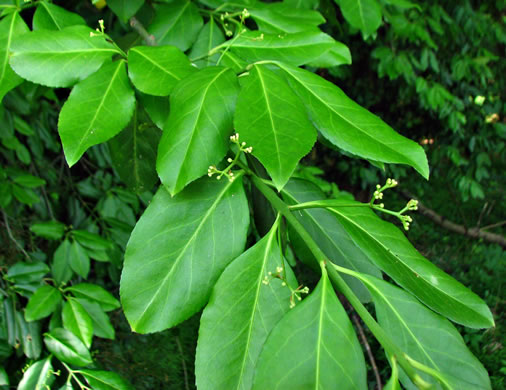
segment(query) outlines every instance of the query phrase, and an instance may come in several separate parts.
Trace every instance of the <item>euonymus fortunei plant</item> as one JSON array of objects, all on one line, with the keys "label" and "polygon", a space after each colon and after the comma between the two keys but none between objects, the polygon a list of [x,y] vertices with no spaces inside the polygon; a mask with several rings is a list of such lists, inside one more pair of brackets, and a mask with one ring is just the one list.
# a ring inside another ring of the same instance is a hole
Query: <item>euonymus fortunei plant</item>
[{"label": "euonymus fortunei plant", "polygon": [[[383,168],[384,164],[405,164],[428,180],[429,168],[423,148],[397,133],[383,121],[347,97],[340,88],[311,71],[352,63],[348,48],[317,28],[326,21],[317,10],[319,0],[286,0],[282,2],[190,0],[152,2],[108,0],[109,6],[122,22],[130,21],[136,32],[125,38],[108,32],[102,19],[91,29],[80,16],[47,1],[3,2],[0,24],[1,49],[0,90],[2,96],[25,80],[52,88],[72,88],[58,118],[58,131],[68,165],[73,167],[92,146],[107,142],[115,169],[128,187],[139,193],[151,190],[160,178],[159,188],[132,232],[125,251],[120,290],[121,305],[134,333],[149,333],[171,328],[202,310],[195,366],[198,389],[367,389],[366,368],[362,350],[342,301],[347,300],[382,346],[393,370],[387,389],[409,388],[488,389],[490,384],[486,370],[470,352],[452,322],[474,328],[487,328],[495,325],[490,311],[481,299],[417,252],[397,227],[381,218],[383,214],[394,215],[407,231],[417,201],[410,201],[401,211],[391,211],[382,195],[398,183],[392,179],[377,187],[370,202],[360,203],[344,194],[329,200],[313,183],[292,177],[298,164],[320,137],[325,143]],[[82,377],[95,389],[130,387],[112,373],[81,368],[93,364],[89,349],[93,335],[91,318],[104,318],[104,312],[117,307],[114,298],[96,287],[80,284],[64,287],[70,278],[62,267],[53,285],[40,286],[30,297],[23,323],[27,326],[57,310],[64,295],[63,324],[53,326],[43,339],[51,355],[33,364],[25,374],[24,385],[51,386],[53,354],[69,371],[68,387],[88,388]],[[381,5],[377,0],[336,1],[344,17],[366,37],[373,35],[381,22]],[[65,240],[61,250],[74,252],[72,271],[85,276],[90,262],[79,240],[91,251],[105,250],[98,238],[74,231],[75,241]],[[293,271],[295,260],[307,264],[322,276],[312,289],[298,282]],[[15,284],[26,268],[8,275],[7,280]],[[35,9],[29,31],[25,9]],[[46,274],[45,264],[29,272]]]}]

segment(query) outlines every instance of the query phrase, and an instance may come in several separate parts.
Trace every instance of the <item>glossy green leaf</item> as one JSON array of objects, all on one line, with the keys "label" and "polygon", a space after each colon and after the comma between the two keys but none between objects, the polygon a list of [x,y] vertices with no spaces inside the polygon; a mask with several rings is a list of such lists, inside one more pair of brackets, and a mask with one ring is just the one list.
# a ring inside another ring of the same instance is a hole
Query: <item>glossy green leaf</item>
[{"label": "glossy green leaf", "polygon": [[[365,253],[358,247],[354,243],[348,234],[338,221],[336,217],[332,212],[322,209],[305,209],[294,212],[295,216],[309,233],[321,249],[332,262],[340,266],[356,271],[373,275],[381,279],[381,273],[378,268],[371,263]],[[313,184],[307,181],[299,179],[291,179],[283,189],[282,194],[286,201],[290,204],[302,203],[317,200],[325,199],[325,195]],[[296,254],[301,261],[309,263],[314,257],[294,231],[290,231],[290,238]],[[364,285],[354,277],[342,275],[346,282],[363,303],[370,301],[370,295]]]},{"label": "glossy green leaf", "polygon": [[80,283],[73,286],[67,288],[65,291],[70,291],[75,297],[82,298],[92,301],[96,303],[105,311],[110,311],[116,309],[120,307],[120,303],[113,295],[103,288],[95,284],[87,283]]},{"label": "glossy green leaf", "polygon": [[224,66],[226,66],[232,69],[235,73],[239,73],[246,69],[248,65],[248,63],[229,50],[225,52],[225,51],[220,54],[221,58],[221,60],[220,64]]},{"label": "glossy green leaf", "polygon": [[401,390],[400,384],[399,381],[399,368],[397,363],[395,359],[389,359],[392,368],[391,375],[388,381],[383,388],[385,390]]},{"label": "glossy green leaf", "polygon": [[303,105],[299,98],[293,93],[283,77],[273,72],[263,65],[255,65],[252,69],[239,94],[234,121],[235,129],[240,135],[240,139],[253,148],[252,154],[259,159],[267,170],[278,190],[282,188],[291,176],[299,160],[308,153],[316,140],[316,131],[307,116]]},{"label": "glossy green leaf", "polygon": [[367,36],[372,35],[377,30],[381,23],[382,16],[381,11],[381,7],[378,0],[333,0],[338,4],[345,19],[353,26],[361,30],[364,35]]},{"label": "glossy green leaf", "polygon": [[190,47],[196,39],[203,24],[202,18],[196,5],[192,2],[188,0],[180,0],[167,4],[159,5],[154,19],[148,28],[148,32],[155,36],[158,45],[172,45],[177,47],[184,52]]},{"label": "glossy green leaf", "polygon": [[29,30],[26,24],[16,11],[4,17],[0,22],[0,103],[6,93],[21,83],[24,80],[16,74],[11,68],[9,64],[9,52],[11,49],[13,39],[18,36],[28,32]]},{"label": "glossy green leaf", "polygon": [[135,390],[131,385],[115,372],[102,371],[94,370],[80,370],[79,373],[83,375],[90,386],[95,390]]},{"label": "glossy green leaf", "polygon": [[87,348],[90,348],[93,336],[93,324],[91,318],[81,304],[76,299],[68,299],[63,307],[62,314],[63,325],[65,329],[69,330],[81,340]]},{"label": "glossy green leaf", "polygon": [[[331,210],[352,239],[368,256],[368,258],[392,278],[400,285],[412,293],[425,304],[434,310],[458,323],[475,328],[486,328],[494,325],[492,315],[488,307],[478,296],[423,257],[410,243],[401,231],[392,224],[381,220],[369,207],[336,207]],[[352,201],[344,201],[349,205]]]},{"label": "glossy green leaf", "polygon": [[139,91],[136,95],[151,120],[159,129],[163,129],[163,125],[164,125],[168,117],[170,110],[170,106],[169,97],[161,97],[150,95],[144,94]]},{"label": "glossy green leaf", "polygon": [[128,53],[128,72],[134,86],[142,92],[153,95],[160,96],[168,96],[172,91],[176,83],[196,70],[182,51],[173,46],[161,46],[157,47],[143,46],[137,46],[130,49]]},{"label": "glossy green leaf", "polygon": [[346,151],[364,158],[387,163],[397,163],[410,165],[416,169],[423,177],[428,178],[429,170],[426,156],[421,146],[397,133],[378,117],[363,108],[347,97],[341,89],[317,75],[306,70],[293,67],[282,63],[277,64],[284,71],[290,84],[305,104],[310,118],[322,135],[335,145]]},{"label": "glossy green leaf", "polygon": [[110,249],[114,246],[113,242],[100,236],[100,235],[83,230],[73,230],[72,234],[76,241],[77,241],[83,246],[90,249],[99,250],[106,250]]},{"label": "glossy green leaf", "polygon": [[10,267],[7,273],[7,277],[12,281],[18,283],[28,283],[37,282],[41,280],[43,276],[49,272],[48,266],[44,263],[36,261],[31,263],[19,262]]},{"label": "glossy green leaf", "polygon": [[66,283],[72,278],[73,274],[72,268],[70,267],[71,251],[71,242],[66,238],[58,247],[54,253],[52,262],[51,267],[51,272],[55,280],[59,284]]},{"label": "glossy green leaf", "polygon": [[69,264],[73,271],[79,275],[86,279],[88,275],[90,268],[90,259],[86,251],[77,241],[73,241],[71,245],[70,251],[70,255]]},{"label": "glossy green leaf", "polygon": [[49,316],[56,308],[61,301],[62,297],[60,292],[55,288],[48,285],[44,285],[37,289],[29,301],[25,311],[25,317],[27,321],[34,321]]},{"label": "glossy green leaf", "polygon": [[15,314],[16,318],[16,325],[18,329],[18,335],[22,344],[23,348],[23,352],[26,357],[30,359],[38,359],[40,356],[42,351],[41,330],[41,325],[39,321],[27,322],[26,321],[21,312],[17,311]]},{"label": "glossy green leaf", "polygon": [[106,312],[102,308],[99,303],[95,302],[86,298],[76,298],[78,302],[82,305],[92,320],[93,328],[93,333],[95,336],[112,340],[115,339],[115,331]]},{"label": "glossy green leaf", "polygon": [[12,53],[10,61],[11,66],[18,75],[32,82],[52,87],[69,87],[84,79],[99,69],[104,62],[119,52],[102,36],[90,36],[90,32],[97,32],[85,26],[72,26],[59,31],[40,30],[17,36],[13,40],[11,49]]},{"label": "glossy green leaf", "polygon": [[45,359],[34,363],[24,372],[22,379],[18,385],[17,390],[26,390],[43,389],[47,386],[51,386],[55,378],[53,374],[53,368],[51,362],[52,355]]},{"label": "glossy green leaf", "polygon": [[158,149],[157,170],[162,182],[173,195],[179,192],[190,182],[206,174],[209,166],[218,164],[226,154],[229,144],[229,136],[232,131],[232,117],[239,88],[235,74],[229,68],[217,67],[210,67],[201,70],[178,83],[170,97],[171,111],[168,119],[164,127],[164,131]]},{"label": "glossy green leaf", "polygon": [[156,172],[156,156],[158,144],[161,136],[160,130],[152,124],[142,122],[139,117],[139,111],[136,110],[131,122],[125,130],[109,141],[109,148],[113,162],[115,168],[123,182],[133,191],[137,193],[141,193],[147,190],[151,190],[158,180]]},{"label": "glossy green leaf", "polygon": [[89,147],[106,141],[121,131],[129,122],[134,110],[135,102],[134,93],[128,81],[125,63],[122,59],[105,65],[98,71],[74,87],[68,99],[62,108],[59,118],[58,128],[67,162],[70,166],[74,165]]},{"label": "glossy green leaf", "polygon": [[60,30],[75,25],[85,25],[86,23],[82,17],[76,13],[70,12],[54,4],[48,2],[44,0],[39,2],[33,18],[33,30]]},{"label": "glossy green leaf", "polygon": [[57,328],[48,333],[45,334],[44,341],[49,351],[57,358],[63,362],[81,367],[91,364],[93,361],[87,348],[78,337],[68,330],[61,328]]},{"label": "glossy green leaf", "polygon": [[270,334],[259,358],[254,383],[253,390],[276,389],[337,389],[341,390],[352,389],[367,389],[365,363],[361,348],[351,323],[331,286],[325,270],[323,270],[321,280],[311,294],[282,318]]},{"label": "glossy green leaf", "polygon": [[233,182],[218,181],[214,178],[205,178],[189,186],[181,193],[173,197],[164,188],[160,188],[137,224],[131,236],[126,251],[120,290],[122,305],[126,316],[133,330],[140,333],[159,331],[173,326],[197,312],[207,302],[214,284],[223,270],[231,260],[240,254],[244,248],[249,221],[249,211],[240,177]]},{"label": "glossy green leaf", "polygon": [[65,226],[62,222],[54,221],[51,221],[35,223],[30,226],[30,231],[36,235],[48,239],[55,240],[59,240],[63,235],[65,231]]},{"label": "glossy green leaf", "polygon": [[146,0],[107,0],[107,5],[123,22],[127,22],[129,18],[135,15],[142,6]]},{"label": "glossy green leaf", "polygon": [[0,386],[8,386],[10,383],[8,375],[4,367],[0,367]]},{"label": "glossy green leaf", "polygon": [[343,65],[348,65],[352,63],[351,54],[348,47],[340,42],[336,41],[333,47],[324,53],[319,57],[310,62],[308,65],[319,68],[328,68]]},{"label": "glossy green leaf", "polygon": [[202,68],[208,66],[215,65],[220,57],[219,53],[214,54],[211,56],[206,56],[212,49],[225,41],[225,37],[221,29],[217,25],[213,17],[204,25],[200,31],[197,39],[191,49],[189,56],[193,61],[197,67]]},{"label": "glossy green leaf", "polygon": [[[415,298],[405,291],[386,282],[366,275],[359,276],[370,291],[375,304],[377,318],[379,323],[395,343],[411,358],[423,364],[440,372],[442,378],[451,388],[456,390],[491,389],[490,381],[486,370],[478,360],[469,350],[456,328],[446,319],[428,309]],[[416,388],[401,371],[401,381],[406,388],[411,389]],[[437,380],[429,375],[419,372],[423,379],[427,382],[437,384]]]},{"label": "glossy green leaf", "polygon": [[301,9],[288,5],[277,3],[273,3],[258,8],[254,7],[248,10],[252,17],[255,21],[260,31],[267,33],[293,33],[311,30],[315,30],[318,25],[325,23],[325,20],[319,12],[306,9]]},{"label": "glossy green leaf", "polygon": [[317,30],[288,34],[267,34],[256,31],[251,31],[241,34],[237,39],[228,41],[231,51],[248,62],[264,61],[266,60],[279,61],[296,66],[302,65],[306,64],[319,57],[334,46],[335,40],[328,35]]},{"label": "glossy green leaf", "polygon": [[306,9],[315,9],[319,6],[320,0],[284,0],[283,3],[284,4],[291,6],[295,8]]},{"label": "glossy green leaf", "polygon": [[[196,358],[196,376],[197,386],[200,390],[211,389],[251,389],[256,362],[266,339],[270,331],[289,309],[291,291],[288,286],[282,286],[281,279],[272,279],[268,285],[261,283],[270,271],[275,273],[277,267],[283,267],[279,248],[276,242],[277,225],[264,238],[230,264],[220,277],[214,288],[210,300],[201,317]],[[291,269],[287,266],[286,270],[294,280]]]}]

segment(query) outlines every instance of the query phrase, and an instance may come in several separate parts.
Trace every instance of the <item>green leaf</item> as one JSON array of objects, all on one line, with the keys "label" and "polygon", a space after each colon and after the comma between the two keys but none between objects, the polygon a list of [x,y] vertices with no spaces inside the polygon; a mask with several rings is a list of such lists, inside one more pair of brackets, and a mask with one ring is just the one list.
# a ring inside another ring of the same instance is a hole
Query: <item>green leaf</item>
[{"label": "green leaf", "polygon": [[73,241],[71,245],[70,251],[70,255],[69,264],[73,271],[85,279],[87,278],[90,268],[90,259],[87,254],[85,249],[76,241]]},{"label": "green leaf", "polygon": [[72,235],[75,239],[77,241],[83,246],[90,249],[99,250],[106,250],[110,249],[114,246],[113,242],[107,239],[102,238],[100,235],[83,230],[73,230]]},{"label": "green leaf", "polygon": [[[169,97],[161,97],[150,95],[144,94],[139,91],[136,95],[138,96],[139,100],[142,104],[152,122],[161,130],[167,119],[170,108]],[[158,145],[158,139],[157,142]]]},{"label": "green leaf", "polygon": [[53,374],[53,368],[51,362],[52,356],[48,356],[46,359],[33,363],[25,372],[21,381],[18,385],[17,390],[26,390],[43,389],[47,386],[51,386],[55,378]]},{"label": "green leaf", "polygon": [[[196,375],[197,387],[202,390],[209,389],[251,389],[256,362],[266,339],[271,330],[289,309],[291,291],[288,286],[282,286],[282,280],[275,278],[267,285],[261,283],[270,271],[275,273],[277,267],[282,267],[280,249],[276,243],[277,223],[264,238],[232,262],[225,270],[214,287],[210,300],[201,317],[196,358]],[[295,280],[291,270],[287,265],[286,272],[290,274],[290,279]]]},{"label": "green leaf", "polygon": [[[333,263],[352,270],[372,275],[381,278],[381,271],[371,263],[366,254],[358,247],[354,243],[348,234],[338,221],[333,213],[324,209],[304,209],[296,211],[294,215],[310,234],[320,248]],[[288,204],[295,204],[324,199],[325,195],[312,183],[298,179],[291,179],[283,189],[282,194]],[[309,263],[314,257],[294,231],[290,230],[290,238],[298,258],[304,262]],[[342,275],[346,282],[363,303],[370,301],[370,294],[364,285],[354,277]]]},{"label": "green leaf", "polygon": [[59,240],[63,235],[65,231],[65,225],[60,222],[52,220],[52,221],[43,222],[35,223],[30,226],[30,231],[36,235],[48,239],[55,240]]},{"label": "green leaf", "polygon": [[11,68],[8,62],[9,60],[9,53],[11,49],[12,39],[29,31],[28,27],[16,11],[4,17],[0,22],[0,102],[1,102],[5,94],[12,89],[22,83],[23,79],[16,74]]},{"label": "green leaf", "polygon": [[15,314],[16,318],[16,324],[18,331],[18,336],[20,337],[23,348],[23,352],[27,358],[32,359],[38,359],[42,351],[41,330],[41,326],[40,321],[26,322],[21,312],[17,311]]},{"label": "green leaf", "polygon": [[93,334],[100,337],[113,340],[115,337],[115,331],[110,321],[108,316],[101,307],[98,303],[92,301],[85,298],[75,298],[84,308],[90,317],[92,321],[93,327]]},{"label": "green leaf", "polygon": [[382,16],[381,11],[381,6],[377,0],[333,0],[338,4],[345,19],[353,26],[361,30],[365,37],[372,35],[377,30],[381,23]]},{"label": "green leaf", "polygon": [[126,251],[120,290],[122,305],[126,316],[133,330],[140,333],[159,331],[173,326],[197,312],[207,302],[214,284],[225,267],[243,251],[249,222],[249,212],[241,178],[237,177],[234,182],[225,182],[208,178],[202,179],[189,186],[181,193],[173,197],[162,187],[158,191],[137,224],[131,236]]},{"label": "green leaf", "polygon": [[93,361],[88,350],[81,340],[71,332],[62,328],[57,328],[48,333],[45,334],[44,341],[49,351],[60,360],[66,363],[81,367],[91,364]]},{"label": "green leaf", "polygon": [[67,10],[44,0],[39,2],[33,18],[33,30],[60,30],[75,25],[85,25],[86,23],[84,19],[79,15],[75,13],[67,11]]},{"label": "green leaf", "polygon": [[276,64],[284,71],[291,86],[303,101],[310,118],[323,136],[335,145],[346,151],[364,158],[387,163],[397,163],[410,165],[416,169],[423,177],[428,178],[429,170],[426,156],[421,146],[397,133],[379,118],[357,104],[346,96],[337,86],[306,70],[293,67],[282,63]]},{"label": "green leaf", "polygon": [[82,341],[87,348],[90,348],[93,336],[93,324],[91,318],[81,304],[76,299],[68,299],[66,303],[64,304],[62,312],[63,325],[65,328],[73,333]]},{"label": "green leaf", "polygon": [[[365,275],[360,275],[360,278],[371,292],[375,305],[378,322],[395,343],[411,358],[429,367],[439,371],[450,388],[462,390],[469,389],[491,389],[490,381],[486,370],[475,356],[471,353],[457,330],[449,321],[425,307],[415,298],[401,289],[381,280]],[[416,388],[401,370],[401,380],[404,386],[409,389]],[[419,373],[426,382],[437,384],[436,379],[424,373]]]},{"label": "green leaf", "polygon": [[319,68],[328,68],[343,65],[350,65],[352,62],[351,54],[348,47],[340,42],[336,41],[333,47],[324,53],[319,57],[310,62],[308,65]]},{"label": "green leaf", "polygon": [[291,6],[295,8],[306,9],[315,9],[319,6],[320,0],[284,0],[283,3],[284,4]]},{"label": "green leaf", "polygon": [[72,278],[73,272],[70,266],[71,252],[71,242],[66,238],[58,247],[54,253],[53,257],[53,261],[51,265],[51,272],[57,284],[63,284],[68,282]]},{"label": "green leaf", "polygon": [[253,155],[259,159],[267,170],[278,190],[282,188],[291,176],[300,159],[308,153],[316,140],[316,131],[307,117],[302,102],[291,90],[286,81],[280,76],[262,65],[255,65],[252,69],[239,94],[234,121],[235,128],[244,142],[253,148]]},{"label": "green leaf", "polygon": [[158,144],[162,133],[153,125],[147,123],[143,123],[139,117],[139,110],[136,108],[131,122],[125,130],[109,141],[109,148],[114,166],[122,181],[133,191],[140,194],[140,193],[151,190],[158,180],[156,172],[156,157]]},{"label": "green leaf", "polygon": [[137,46],[130,49],[128,53],[128,72],[131,80],[135,87],[144,93],[159,96],[168,96],[172,91],[176,83],[196,70],[181,50],[173,46],[160,46],[156,47],[144,46]]},{"label": "green leaf", "polygon": [[256,8],[247,9],[257,24],[259,30],[265,33],[293,33],[311,30],[315,30],[318,25],[325,23],[325,20],[319,12],[306,9],[299,9],[292,6],[280,3],[274,3]]},{"label": "green leaf", "polygon": [[135,390],[131,385],[115,372],[102,371],[94,370],[79,370],[79,373],[83,375],[86,379],[89,385],[95,390]]},{"label": "green leaf", "polygon": [[146,0],[107,0],[107,4],[110,9],[118,16],[121,21],[126,22],[133,16],[137,13],[137,11],[141,8],[145,1]]},{"label": "green leaf", "polygon": [[270,334],[260,356],[254,381],[253,390],[259,390],[276,388],[281,389],[367,389],[365,364],[361,348],[351,323],[330,284],[326,271],[324,269],[319,283],[311,294],[282,318]]},{"label": "green leaf", "polygon": [[[9,386],[10,383],[8,375],[4,367],[0,367],[0,386]],[[25,388],[26,390],[26,387]]]},{"label": "green leaf", "polygon": [[39,282],[45,274],[46,275],[49,271],[48,266],[44,263],[36,261],[31,263],[18,262],[8,269],[7,275],[8,279],[16,283],[28,283]]},{"label": "green leaf", "polygon": [[264,61],[268,60],[277,61],[281,61],[295,66],[304,65],[319,57],[334,46],[335,40],[328,35],[318,30],[288,34],[267,34],[256,31],[251,31],[241,34],[237,39],[228,41],[231,51],[248,62]]},{"label": "green leaf", "polygon": [[110,293],[101,287],[97,285],[88,283],[81,283],[67,288],[65,291],[70,291],[75,297],[82,298],[95,302],[105,311],[110,311],[119,308],[120,304],[118,300]]},{"label": "green leaf", "polygon": [[22,203],[29,205],[31,208],[34,203],[38,203],[40,200],[39,196],[33,190],[13,184],[12,187],[12,192],[16,199]]},{"label": "green leaf", "polygon": [[46,285],[38,288],[29,301],[25,311],[25,315],[26,321],[34,321],[48,316],[56,309],[62,298],[60,292],[56,288]]},{"label": "green leaf", "polygon": [[389,359],[392,369],[391,375],[388,381],[385,385],[383,389],[386,390],[401,390],[401,388],[399,382],[399,369],[396,361],[394,357],[393,359]]},{"label": "green leaf", "polygon": [[232,131],[232,117],[239,88],[235,74],[229,68],[217,67],[210,67],[201,70],[177,84],[170,98],[171,109],[158,149],[157,170],[162,182],[173,195],[179,192],[189,183],[206,174],[209,166],[218,164],[226,154],[229,143],[229,136]]},{"label": "green leaf", "polygon": [[207,57],[193,61],[198,68],[203,68],[207,66],[215,65],[220,58],[220,54],[216,53],[210,56],[206,56],[212,49],[225,41],[225,38],[221,29],[217,25],[212,16],[207,24],[206,23],[200,31],[197,39],[191,49],[189,57],[193,59],[205,56]]},{"label": "green leaf", "polygon": [[148,28],[148,32],[155,36],[158,45],[173,45],[184,51],[191,47],[197,36],[203,24],[203,21],[197,6],[188,0],[183,0],[179,1],[174,1],[169,4],[159,5],[156,10],[155,18]]},{"label": "green leaf", "polygon": [[[382,220],[371,210],[367,207],[336,207],[330,209],[358,247],[368,255],[369,259],[385,272],[400,285],[412,293],[425,304],[437,312],[465,326],[476,328],[486,328],[494,325],[492,314],[486,304],[475,294],[426,259],[411,245],[402,232],[392,224]],[[344,201],[349,205],[353,201]]]},{"label": "green leaf", "polygon": [[134,110],[135,102],[134,93],[128,81],[125,63],[122,59],[105,65],[98,71],[74,87],[59,116],[58,128],[67,161],[70,167],[75,164],[89,147],[106,141],[121,131],[129,122]]},{"label": "green leaf", "polygon": [[85,26],[72,26],[59,31],[41,30],[18,36],[12,42],[10,63],[15,72],[22,77],[32,82],[52,87],[69,87],[86,78],[99,69],[104,62],[119,52],[102,36],[90,36],[90,32],[97,32]]}]

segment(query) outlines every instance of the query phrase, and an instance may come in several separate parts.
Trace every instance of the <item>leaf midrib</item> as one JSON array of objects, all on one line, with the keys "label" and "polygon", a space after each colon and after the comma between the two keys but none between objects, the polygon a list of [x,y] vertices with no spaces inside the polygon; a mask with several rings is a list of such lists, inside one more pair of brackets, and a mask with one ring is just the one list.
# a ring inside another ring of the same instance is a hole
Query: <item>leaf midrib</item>
[{"label": "leaf midrib", "polygon": [[190,1],[187,1],[183,8],[181,10],[179,14],[173,19],[174,21],[165,31],[161,36],[159,40],[160,42],[163,41],[168,34],[173,28],[181,18],[183,14],[191,3]]},{"label": "leaf midrib", "polygon": [[42,4],[44,8],[54,23],[56,27],[60,30],[62,29],[58,23],[57,22],[55,18],[50,11],[47,5],[48,4],[43,1],[38,4]]}]

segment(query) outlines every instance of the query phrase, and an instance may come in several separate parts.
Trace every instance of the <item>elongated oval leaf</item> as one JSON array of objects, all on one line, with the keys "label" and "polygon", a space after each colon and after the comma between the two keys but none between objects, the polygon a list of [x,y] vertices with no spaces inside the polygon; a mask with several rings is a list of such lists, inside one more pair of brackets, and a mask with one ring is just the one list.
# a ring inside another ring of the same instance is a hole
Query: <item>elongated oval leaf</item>
[{"label": "elongated oval leaf", "polygon": [[322,135],[336,146],[358,156],[382,162],[406,164],[415,168],[423,177],[428,178],[429,170],[426,156],[421,146],[397,133],[379,118],[349,99],[337,86],[306,70],[293,67],[282,63],[277,64],[284,71],[290,84],[305,104],[310,118]]},{"label": "elongated oval leaf", "polygon": [[37,261],[32,263],[18,262],[11,267],[10,267],[7,273],[8,279],[14,282],[19,283],[28,283],[39,282],[42,277],[49,272],[49,268],[46,264],[42,262]]},{"label": "elongated oval leaf", "polygon": [[269,60],[278,61],[297,66],[306,64],[319,57],[327,51],[332,48],[335,42],[330,36],[318,30],[288,34],[267,34],[257,31],[250,31],[242,34],[236,39],[228,41],[232,51],[248,62],[252,62]]},{"label": "elongated oval leaf", "polygon": [[365,364],[361,348],[347,315],[331,286],[325,270],[320,281],[314,291],[303,301],[283,317],[270,334],[260,356],[254,381],[253,390],[260,390],[276,388],[282,390],[307,389],[333,389],[346,390],[367,389]]},{"label": "elongated oval leaf", "polygon": [[243,85],[238,99],[234,122],[235,127],[241,138],[249,146],[253,148],[253,155],[259,159],[267,170],[278,190],[282,188],[288,180],[300,159],[308,153],[316,140],[316,131],[308,119],[301,101],[292,91],[284,79],[264,66],[256,64],[252,69],[246,81]]},{"label": "elongated oval leaf", "polygon": [[[282,266],[280,250],[276,242],[277,224],[264,238],[235,260],[227,267],[214,287],[210,300],[201,318],[196,358],[196,376],[197,386],[200,390],[211,389],[251,389],[255,365],[264,343],[270,331],[289,309],[290,288],[283,285],[280,279],[272,279],[268,285],[263,284],[264,278],[268,277],[268,272],[276,273],[276,268]],[[294,278],[288,265],[285,270]]]},{"label": "elongated oval leaf", "polygon": [[23,354],[30,359],[38,359],[42,351],[41,329],[41,325],[39,321],[26,322],[26,321],[21,312],[15,312],[17,328],[19,333],[18,335],[22,343],[23,349]]},{"label": "elongated oval leaf", "polygon": [[110,293],[103,288],[97,285],[88,283],[80,283],[73,286],[67,288],[65,291],[69,291],[75,296],[81,298],[85,298],[91,301],[93,301],[100,305],[101,308],[105,311],[110,311],[119,308],[120,304],[116,298]]},{"label": "elongated oval leaf", "polygon": [[177,47],[171,46],[152,47],[146,46],[138,46],[130,49],[128,53],[128,72],[134,86],[142,92],[153,95],[160,96],[168,96],[178,81],[197,70],[191,64],[187,57]]},{"label": "elongated oval leaf", "polygon": [[29,31],[28,27],[16,11],[4,17],[0,22],[0,103],[6,93],[21,83],[24,80],[14,72],[9,64],[9,53],[11,49],[12,42],[15,37],[25,34]]},{"label": "elongated oval leaf", "polygon": [[77,241],[73,241],[71,245],[70,252],[70,257],[69,262],[70,266],[75,273],[81,276],[86,279],[88,275],[90,268],[90,259],[86,251]]},{"label": "elongated oval leaf", "polygon": [[84,79],[99,69],[104,62],[119,52],[102,36],[90,36],[90,32],[95,31],[85,26],[72,26],[59,31],[40,30],[17,36],[13,41],[11,49],[12,53],[10,63],[15,72],[22,77],[32,82],[52,87],[69,87]]},{"label": "elongated oval leaf", "polygon": [[319,68],[328,68],[346,64],[351,64],[352,60],[350,51],[348,47],[342,43],[336,41],[333,47],[324,53],[319,57],[311,61],[308,65]]},{"label": "elongated oval leaf", "polygon": [[58,247],[55,251],[53,256],[53,260],[51,266],[51,272],[55,280],[59,284],[66,283],[72,278],[73,274],[72,268],[70,267],[71,249],[71,243],[69,239],[65,239]]},{"label": "elongated oval leaf", "polygon": [[361,30],[366,37],[373,34],[377,30],[381,23],[382,14],[381,13],[381,6],[377,0],[334,0],[339,6],[345,19],[353,26]]},{"label": "elongated oval leaf", "polygon": [[135,390],[131,385],[115,372],[102,371],[94,370],[80,370],[79,373],[83,375],[86,379],[86,380],[93,389],[98,390]]},{"label": "elongated oval leaf", "polygon": [[248,207],[240,177],[231,183],[205,178],[191,185],[178,195],[172,198],[165,188],[160,188],[134,229],[127,247],[121,281],[120,293],[124,312],[133,330],[142,333],[155,332],[174,326],[199,310],[207,302],[214,284],[226,265],[244,249],[249,219]]},{"label": "elongated oval leaf", "polygon": [[81,304],[76,299],[68,299],[63,308],[62,313],[63,325],[65,329],[69,330],[81,340],[87,348],[90,348],[93,335],[93,325],[92,320]]},{"label": "elongated oval leaf", "polygon": [[159,5],[154,19],[148,28],[148,32],[155,36],[158,45],[172,45],[177,47],[184,52],[193,44],[203,24],[202,18],[196,5],[191,0],[180,0],[167,4]]},{"label": "elongated oval leaf", "polygon": [[61,294],[56,288],[46,285],[38,288],[29,301],[25,311],[25,317],[27,321],[33,321],[49,316],[56,308],[61,301]]},{"label": "elongated oval leaf", "polygon": [[112,325],[108,316],[102,308],[98,303],[93,301],[86,298],[75,298],[83,307],[91,318],[93,327],[93,333],[95,336],[112,340],[115,339],[115,331]]},{"label": "elongated oval leaf", "polygon": [[[425,304],[437,312],[463,325],[476,328],[483,328],[493,326],[494,322],[490,311],[486,304],[475,294],[426,259],[413,247],[400,230],[393,225],[380,219],[374,212],[367,207],[336,207],[331,209],[357,246],[361,248],[368,255],[369,259],[396,281],[400,285],[412,293]],[[346,205],[354,202],[345,200]]]},{"label": "elongated oval leaf", "polygon": [[39,2],[33,18],[33,30],[60,30],[75,25],[85,25],[86,23],[84,19],[79,15],[75,13],[67,11],[67,10],[44,0]]},{"label": "elongated oval leaf", "polygon": [[248,10],[260,30],[265,33],[294,33],[303,31],[314,30],[321,24],[325,23],[325,20],[319,12],[305,9],[299,9],[290,5],[275,3],[254,7]]},{"label": "elongated oval leaf", "polygon": [[214,20],[214,18],[210,18],[209,22],[205,24],[200,31],[196,41],[191,50],[189,55],[191,59],[194,59],[204,57],[193,61],[200,68],[213,65],[217,62],[220,57],[219,52],[211,56],[206,56],[209,51],[225,41],[223,33]]},{"label": "elongated oval leaf", "polygon": [[93,361],[88,350],[79,338],[69,331],[62,328],[57,328],[46,334],[45,335],[44,341],[49,351],[60,360],[66,363],[82,367],[91,364]]},{"label": "elongated oval leaf", "polygon": [[[377,267],[372,264],[366,255],[353,241],[332,212],[322,209],[304,209],[294,213],[295,217],[299,220],[315,241],[332,262],[340,266],[356,271],[373,275],[381,279],[381,273]],[[283,189],[282,194],[289,204],[295,204],[324,199],[325,195],[312,183],[299,179],[291,179]],[[313,256],[295,232],[290,229],[290,238],[296,253],[301,261],[310,263]],[[354,277],[343,275],[345,280],[362,302],[370,302],[370,295],[364,285]]]},{"label": "elongated oval leaf", "polygon": [[121,60],[103,66],[99,71],[74,87],[59,116],[58,128],[67,162],[71,166],[75,164],[89,147],[106,141],[121,131],[129,122],[134,110],[135,102],[134,94],[127,77],[125,62]]},{"label": "elongated oval leaf", "polygon": [[36,235],[48,239],[55,240],[59,240],[63,235],[65,230],[65,226],[63,223],[53,220],[51,221],[42,222],[38,223],[35,223],[30,226],[30,231]]},{"label": "elongated oval leaf", "polygon": [[[445,381],[455,390],[491,389],[488,373],[476,357],[471,353],[457,330],[449,321],[428,309],[407,292],[384,281],[365,275],[360,276],[372,294],[379,323],[396,344],[411,358],[423,364],[440,372]],[[416,389],[406,375],[401,375],[401,380],[404,386],[409,389]],[[427,374],[419,373],[425,381],[436,384],[437,380]]]},{"label": "elongated oval leaf", "polygon": [[232,117],[239,88],[235,74],[229,68],[215,67],[210,67],[201,70],[178,83],[170,97],[171,111],[168,119],[164,127],[164,131],[158,148],[157,171],[162,182],[173,195],[179,192],[190,182],[200,177],[206,173],[209,166],[218,164],[225,155],[229,144],[229,136],[232,131]]},{"label": "elongated oval leaf", "polygon": [[43,389],[51,386],[55,378],[53,374],[53,368],[51,362],[52,355],[45,359],[34,363],[26,370],[21,381],[18,385],[17,390],[24,390]]}]

